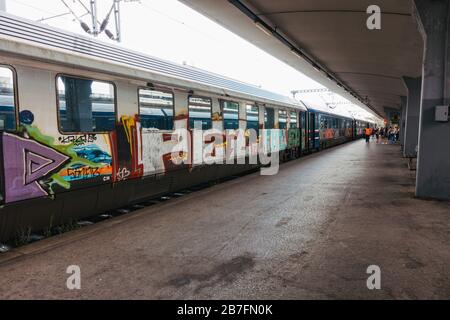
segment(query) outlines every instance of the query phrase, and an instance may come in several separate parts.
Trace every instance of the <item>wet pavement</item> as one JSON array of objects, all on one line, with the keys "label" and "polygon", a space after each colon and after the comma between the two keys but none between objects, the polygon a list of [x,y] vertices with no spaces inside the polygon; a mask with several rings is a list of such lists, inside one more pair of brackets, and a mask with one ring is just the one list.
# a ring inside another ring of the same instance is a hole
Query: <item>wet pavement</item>
[{"label": "wet pavement", "polygon": [[[352,298],[379,299],[450,298],[450,202],[414,199],[414,171],[408,170],[407,161],[401,158],[400,146],[367,144],[357,141],[283,164],[277,176],[261,176],[256,173],[142,209],[129,214],[35,243],[0,255],[0,299],[37,298],[200,299],[348,299]],[[369,290],[366,285],[368,265],[378,265],[381,270],[381,290]],[[81,269],[81,290],[67,290],[68,265],[78,265]]]}]

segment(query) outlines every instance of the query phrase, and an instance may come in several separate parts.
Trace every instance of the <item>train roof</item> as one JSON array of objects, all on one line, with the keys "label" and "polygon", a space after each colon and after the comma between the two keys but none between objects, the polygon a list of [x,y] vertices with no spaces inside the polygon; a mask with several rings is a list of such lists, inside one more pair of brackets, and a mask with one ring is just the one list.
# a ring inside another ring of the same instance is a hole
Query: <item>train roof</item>
[{"label": "train roof", "polygon": [[341,105],[336,106],[336,108],[331,108],[324,104],[325,103],[320,103],[314,102],[307,100],[302,100],[302,102],[305,106],[308,109],[312,111],[317,111],[337,116],[349,118],[353,119],[353,116],[348,112],[347,108],[346,108]]},{"label": "train roof", "polygon": [[118,45],[108,43],[48,26],[2,12],[0,12],[0,51],[14,55],[21,55],[42,61],[62,64],[135,78],[145,81],[151,79],[162,84],[182,87],[196,90],[209,91],[221,95],[229,96],[271,104],[278,105],[305,110],[303,105],[294,99],[262,89],[256,86],[221,76],[217,74],[196,68],[175,63],[131,50]]},{"label": "train roof", "polygon": [[361,121],[363,122],[376,123],[378,122],[376,118],[374,116],[370,115],[362,115],[358,113],[354,116],[355,120]]},{"label": "train roof", "polygon": [[371,115],[363,110],[359,111],[352,110],[350,106],[343,104],[338,104],[335,108],[331,108],[324,103],[314,102],[310,100],[305,99],[301,101],[308,110],[313,111],[317,111],[337,116],[344,117],[360,121],[375,123],[376,119]]}]

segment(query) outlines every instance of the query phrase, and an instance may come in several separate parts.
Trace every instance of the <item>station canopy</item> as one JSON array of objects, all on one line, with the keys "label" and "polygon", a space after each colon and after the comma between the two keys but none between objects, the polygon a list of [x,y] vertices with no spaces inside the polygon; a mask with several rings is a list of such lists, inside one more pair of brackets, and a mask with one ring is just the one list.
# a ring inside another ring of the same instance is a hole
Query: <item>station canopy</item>
[{"label": "station canopy", "polygon": [[379,0],[375,2],[381,11],[381,29],[368,30],[367,21],[370,16],[367,11],[369,6],[376,4],[371,0],[247,0],[179,0],[187,5],[301,72],[321,84],[356,104],[381,116],[386,118],[385,109],[401,109],[401,96],[407,96],[407,90],[402,77],[421,77],[422,70],[423,41],[413,15],[413,5],[411,0]]}]

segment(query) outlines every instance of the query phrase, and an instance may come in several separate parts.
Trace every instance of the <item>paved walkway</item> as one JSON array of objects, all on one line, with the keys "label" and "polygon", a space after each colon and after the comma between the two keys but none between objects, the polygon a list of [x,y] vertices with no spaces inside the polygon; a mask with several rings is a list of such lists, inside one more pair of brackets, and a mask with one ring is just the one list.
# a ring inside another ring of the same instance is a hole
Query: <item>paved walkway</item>
[{"label": "paved walkway", "polygon": [[[253,174],[88,227],[26,246],[17,251],[0,255],[0,298],[55,298],[220,299],[379,298],[450,298],[450,203],[414,199],[414,174],[407,169],[406,161],[400,157],[399,146],[367,144],[357,141],[284,164],[276,177]],[[66,268],[70,265],[81,266],[82,289],[70,291],[66,287]],[[381,290],[368,290],[366,286],[366,268],[373,264],[381,267]]]}]

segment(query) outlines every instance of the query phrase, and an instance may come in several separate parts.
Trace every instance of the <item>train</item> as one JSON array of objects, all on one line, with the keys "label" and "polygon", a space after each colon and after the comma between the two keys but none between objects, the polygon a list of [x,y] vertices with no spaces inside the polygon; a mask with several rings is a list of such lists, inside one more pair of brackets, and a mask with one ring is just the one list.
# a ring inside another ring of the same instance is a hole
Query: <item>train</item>
[{"label": "train", "polygon": [[[259,168],[262,163],[249,163],[229,165],[214,164],[208,165],[198,161],[185,161],[194,153],[195,143],[179,151],[180,163],[174,164],[172,150],[180,143],[179,128],[194,134],[194,122],[201,123],[201,130],[256,130],[260,141],[266,139],[259,134],[264,130],[279,129],[281,145],[276,151],[283,161],[293,159],[362,137],[363,127],[375,124],[369,119],[357,119],[345,113],[287,97],[238,81],[196,68],[167,61],[111,44],[61,30],[1,12],[0,19],[0,241],[9,241],[22,232],[39,232],[50,227],[78,220],[204,183],[248,172]],[[212,146],[216,155],[223,146],[211,141],[201,141]]]}]

